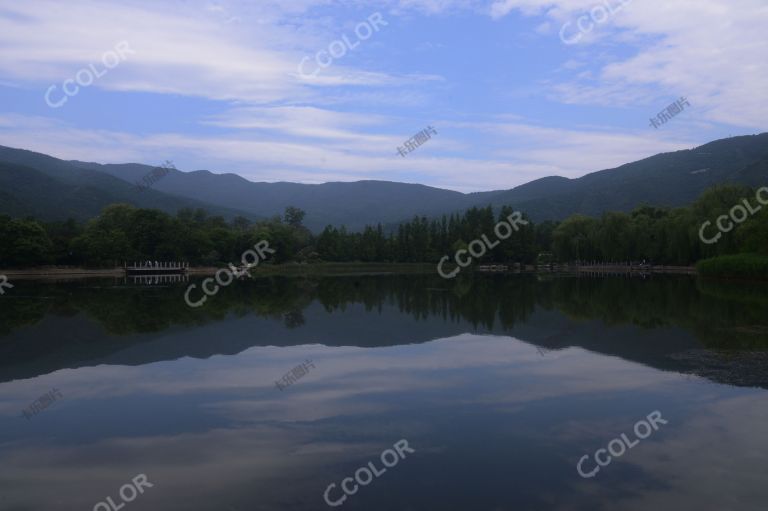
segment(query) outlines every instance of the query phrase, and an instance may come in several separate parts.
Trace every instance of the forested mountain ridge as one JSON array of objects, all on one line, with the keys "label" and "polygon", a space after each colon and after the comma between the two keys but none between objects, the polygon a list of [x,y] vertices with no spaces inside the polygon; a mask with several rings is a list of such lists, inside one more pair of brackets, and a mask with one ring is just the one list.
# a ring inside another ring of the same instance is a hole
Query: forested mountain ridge
[{"label": "forested mountain ridge", "polygon": [[[268,217],[281,214],[288,206],[296,206],[307,212],[307,227],[316,232],[328,225],[345,225],[352,230],[359,230],[367,224],[378,222],[393,223],[407,219],[414,215],[435,215],[463,209],[470,205],[465,194],[417,184],[370,180],[351,182],[332,182],[320,184],[305,184],[286,182],[267,183],[249,181],[235,174],[215,174],[204,169],[185,173],[173,173],[155,185],[157,190],[206,202],[241,209],[259,217]],[[141,164],[91,166],[119,178],[132,181],[145,174],[150,169]]]},{"label": "forested mountain ridge", "polygon": [[[316,185],[282,182],[275,183],[253,182],[234,174],[217,174],[204,170],[185,172],[173,170],[142,193],[136,193],[134,184],[156,167],[139,164],[102,164],[61,160],[38,153],[0,146],[0,170],[0,182],[4,185],[0,194],[0,214],[27,215],[53,220],[94,216],[109,203],[122,202],[141,207],[152,207],[172,213],[183,207],[203,207],[211,213],[231,218],[237,214],[252,218],[266,218],[280,214],[289,206],[298,207],[307,212],[306,225],[315,233],[327,225],[342,226],[354,231],[380,223],[391,227],[416,215],[432,217],[465,210],[474,206],[511,206],[524,212],[535,221],[561,220],[574,214],[599,215],[607,211],[628,212],[643,204],[662,207],[684,206],[691,203],[705,190],[717,184],[765,185],[768,178],[768,133],[714,141],[694,149],[660,154],[615,168],[591,173],[575,179],[553,176],[539,179],[512,189],[466,194],[422,185],[381,181],[335,182]],[[19,164],[35,171],[20,172]]]},{"label": "forested mountain ridge", "polygon": [[690,204],[706,190],[718,184],[735,184],[756,187],[768,185],[768,132],[758,135],[737,137],[715,141],[693,149],[660,154],[615,168],[591,173],[577,179],[555,178],[543,178],[507,191],[477,194],[477,205],[488,204],[499,206],[511,204],[537,221],[560,220],[574,214],[597,216],[607,211],[628,212],[643,204],[661,207],[676,207]]},{"label": "forested mountain ridge", "polygon": [[[210,213],[230,219],[239,215],[255,217],[245,212],[226,207],[209,204],[190,198],[170,195],[151,189],[140,191],[135,184],[131,184],[100,171],[80,167],[68,162],[37,153],[0,146],[0,213],[16,217],[30,216],[47,221],[65,220],[70,218],[81,221],[86,221],[100,214],[105,206],[116,203],[126,203],[145,208],[153,208],[169,213],[175,213],[183,208],[204,209]],[[146,167],[148,173],[155,167]]]}]

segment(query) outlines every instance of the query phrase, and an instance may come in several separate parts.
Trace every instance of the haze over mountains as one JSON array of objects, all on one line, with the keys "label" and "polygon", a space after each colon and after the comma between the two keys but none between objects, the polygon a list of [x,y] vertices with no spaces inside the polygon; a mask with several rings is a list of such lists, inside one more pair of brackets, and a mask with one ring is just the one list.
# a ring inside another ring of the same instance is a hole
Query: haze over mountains
[{"label": "haze over mountains", "polygon": [[304,223],[315,232],[330,224],[357,230],[368,224],[392,224],[420,215],[433,216],[460,211],[473,206],[510,205],[528,214],[534,221],[559,220],[576,213],[598,215],[605,211],[629,211],[641,204],[660,206],[682,206],[691,202],[710,186],[727,183],[761,186],[768,183],[768,133],[714,141],[694,149],[660,154],[615,168],[591,173],[580,178],[546,177],[512,189],[466,194],[422,185],[379,181],[338,182],[316,185],[292,183],[255,183],[234,174],[215,174],[205,170],[186,172],[174,170],[141,193],[134,184],[155,168],[140,164],[103,164],[60,160],[43,154],[0,146],[0,214],[35,217],[43,220],[86,219],[94,217],[108,204],[122,202],[173,213],[183,207],[204,208],[211,213],[231,218],[239,214],[253,219],[281,215],[286,206],[296,206],[308,212]]}]

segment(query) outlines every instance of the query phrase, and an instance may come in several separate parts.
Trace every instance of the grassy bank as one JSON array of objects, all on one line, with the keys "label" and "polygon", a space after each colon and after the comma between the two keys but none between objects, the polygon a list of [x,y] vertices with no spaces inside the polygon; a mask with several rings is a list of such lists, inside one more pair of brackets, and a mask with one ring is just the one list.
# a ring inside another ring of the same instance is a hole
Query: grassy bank
[{"label": "grassy bank", "polygon": [[275,265],[268,264],[251,270],[252,275],[325,275],[338,275],[389,273],[425,273],[436,272],[435,264],[405,263],[315,263],[307,264],[287,263]]},{"label": "grassy bank", "polygon": [[717,257],[700,261],[697,265],[697,270],[702,277],[709,278],[725,278],[759,280],[768,281],[768,256],[753,254],[738,254]]},{"label": "grassy bank", "polygon": [[[307,264],[287,263],[278,265],[268,264],[250,269],[251,275],[343,275],[389,273],[423,273],[436,272],[435,264],[399,263],[319,263]],[[99,269],[68,267],[37,267],[21,269],[0,269],[0,275],[22,278],[53,277],[65,277],[78,276],[91,277],[124,276],[124,268],[103,268]],[[212,275],[225,266],[216,267],[192,267],[188,270],[190,276]]]},{"label": "grassy bank", "polygon": [[[364,262],[319,262],[304,264],[290,262],[281,264],[268,264],[260,265],[250,270],[251,276],[288,275],[343,275],[391,273],[401,274],[406,273],[420,274],[427,273],[437,273],[437,265],[433,263],[400,263]],[[39,266],[20,269],[0,269],[0,275],[17,278],[66,277],[119,277],[124,275],[124,268],[96,268]],[[576,271],[586,273],[603,273],[607,274],[630,273],[629,267],[616,265],[600,265],[579,267],[562,265],[560,269],[539,271],[534,265],[524,265],[523,273],[567,273]],[[690,274],[697,272],[695,267],[655,266],[644,269],[648,273]],[[228,265],[219,266],[192,266],[188,271],[189,276],[210,276]],[[451,273],[458,267],[447,262],[443,267],[444,272]],[[465,274],[478,271],[480,264],[464,269],[460,273]]]}]

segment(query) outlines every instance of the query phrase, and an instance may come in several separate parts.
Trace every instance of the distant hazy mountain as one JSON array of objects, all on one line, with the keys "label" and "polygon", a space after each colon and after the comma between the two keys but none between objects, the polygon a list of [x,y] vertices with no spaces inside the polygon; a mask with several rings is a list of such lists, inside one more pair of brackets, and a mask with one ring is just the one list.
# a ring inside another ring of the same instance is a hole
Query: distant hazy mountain
[{"label": "distant hazy mountain", "polygon": [[[239,214],[253,217],[254,215],[227,207],[209,204],[187,197],[169,195],[152,189],[146,189],[140,192],[135,185],[102,172],[38,153],[0,146],[0,214],[7,214],[16,217],[31,216],[45,220],[63,220],[69,218],[84,220],[96,217],[106,205],[117,203],[128,203],[147,208],[153,208],[173,213],[183,208],[203,208],[214,214],[231,218]],[[145,167],[145,173],[151,171],[154,167]]]},{"label": "distant hazy mountain", "polygon": [[173,171],[142,193],[137,193],[133,184],[154,168],[138,164],[101,164],[59,160],[39,153],[0,147],[0,213],[29,214],[43,218],[90,217],[110,202],[128,202],[144,207],[153,207],[172,212],[182,207],[204,207],[213,213],[230,217],[238,212],[250,217],[266,217],[282,214],[287,205],[305,209],[307,226],[316,232],[328,224],[344,225],[353,230],[375,223],[390,224],[409,219],[417,214],[431,216],[460,211],[471,206],[510,205],[527,213],[536,221],[562,219],[574,213],[598,215],[605,211],[628,211],[642,204],[661,206],[680,206],[690,203],[707,188],[720,183],[735,183],[759,186],[768,184],[768,133],[715,141],[695,149],[661,154],[616,168],[592,173],[577,179],[547,177],[511,189],[467,194],[420,185],[380,181],[339,182],[314,185],[291,183],[255,183],[234,174],[216,174],[203,170],[191,172]]},{"label": "distant hazy mountain", "polygon": [[[313,185],[284,182],[272,183],[252,182],[234,174],[215,174],[205,170],[189,172],[173,172],[153,186],[157,190],[214,204],[243,210],[260,217],[267,217],[283,213],[287,206],[299,207],[307,212],[305,224],[311,229],[317,231],[328,225],[345,225],[351,229],[360,229],[367,224],[399,222],[416,214],[436,214],[463,208],[467,198],[465,194],[421,185],[381,181],[335,182]],[[149,167],[136,164],[108,165],[74,162],[82,167],[101,171],[116,177],[132,182],[145,175]]]}]

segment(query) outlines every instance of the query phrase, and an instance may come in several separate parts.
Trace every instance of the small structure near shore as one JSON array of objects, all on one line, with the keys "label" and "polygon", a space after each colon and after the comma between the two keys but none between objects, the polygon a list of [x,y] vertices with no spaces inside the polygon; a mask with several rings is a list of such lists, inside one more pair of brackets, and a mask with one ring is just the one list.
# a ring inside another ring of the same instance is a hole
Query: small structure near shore
[{"label": "small structure near shore", "polygon": [[653,274],[696,274],[695,267],[678,266],[656,265],[644,262],[640,263],[630,262],[628,263],[582,263],[577,265],[575,269],[580,274],[585,274],[593,276],[628,275],[638,275],[645,276]]},{"label": "small structure near shore", "polygon": [[123,282],[128,283],[129,279],[132,284],[145,286],[162,285],[188,282],[189,276],[185,273],[180,273],[178,274],[146,275],[139,275],[135,274],[130,276],[126,275]]},{"label": "small structure near shore", "polygon": [[146,262],[134,262],[132,266],[124,262],[124,270],[127,275],[175,275],[186,274],[190,264],[186,262],[144,261]]},{"label": "small structure near shore", "polygon": [[482,265],[477,268],[477,271],[484,272],[505,272],[509,271],[509,266],[501,264],[495,264],[493,265]]}]

